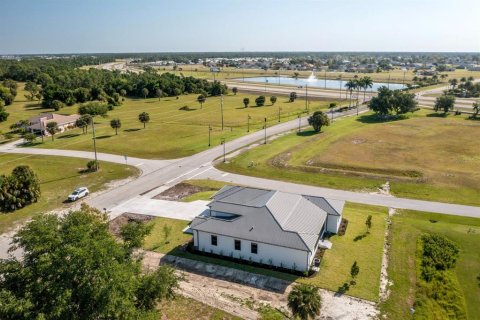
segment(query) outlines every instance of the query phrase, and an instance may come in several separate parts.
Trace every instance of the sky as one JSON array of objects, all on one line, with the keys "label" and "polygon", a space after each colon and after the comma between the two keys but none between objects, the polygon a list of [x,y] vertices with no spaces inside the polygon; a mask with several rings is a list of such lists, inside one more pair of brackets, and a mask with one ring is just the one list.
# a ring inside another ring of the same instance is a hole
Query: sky
[{"label": "sky", "polygon": [[92,53],[105,52],[196,52],[229,51],[378,51],[435,52],[480,52],[480,0],[474,0],[310,0],[0,0],[0,54]]}]

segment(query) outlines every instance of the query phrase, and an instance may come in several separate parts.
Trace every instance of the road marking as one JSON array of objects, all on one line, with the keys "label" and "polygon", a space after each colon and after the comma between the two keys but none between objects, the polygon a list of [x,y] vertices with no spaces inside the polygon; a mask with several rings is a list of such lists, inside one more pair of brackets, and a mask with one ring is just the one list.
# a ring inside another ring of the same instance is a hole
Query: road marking
[{"label": "road marking", "polygon": [[138,164],[134,165],[136,166],[140,166],[144,164],[145,163],[140,163]]},{"label": "road marking", "polygon": [[198,169],[200,168],[196,168],[194,169],[189,171],[172,179],[166,182],[165,184],[168,184],[180,178],[197,170]]},{"label": "road marking", "polygon": [[223,173],[222,176],[224,177],[230,174],[231,173]]},{"label": "road marking", "polygon": [[189,179],[193,179],[195,177],[204,173],[209,170],[213,169],[212,165],[211,167],[208,168],[202,171],[201,172],[194,175],[189,178]]}]

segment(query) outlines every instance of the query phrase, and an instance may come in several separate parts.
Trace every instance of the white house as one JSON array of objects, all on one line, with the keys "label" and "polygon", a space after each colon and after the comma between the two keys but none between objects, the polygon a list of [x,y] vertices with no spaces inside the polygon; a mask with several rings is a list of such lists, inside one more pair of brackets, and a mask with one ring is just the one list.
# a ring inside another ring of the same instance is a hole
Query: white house
[{"label": "white house", "polygon": [[26,127],[26,130],[30,132],[42,135],[48,135],[50,134],[46,131],[46,127],[49,122],[56,122],[59,132],[63,132],[67,130],[75,127],[75,121],[81,117],[77,114],[69,115],[64,115],[52,113],[42,113],[37,116],[28,119],[30,125]]},{"label": "white house", "polygon": [[193,220],[190,227],[193,233],[194,246],[196,250],[258,263],[291,269],[298,271],[308,271],[315,257],[316,252],[323,237],[324,233],[338,233],[345,201],[331,200],[318,197],[287,193],[277,191],[235,186],[226,186],[213,195],[213,201],[208,204],[210,209],[208,213]]}]

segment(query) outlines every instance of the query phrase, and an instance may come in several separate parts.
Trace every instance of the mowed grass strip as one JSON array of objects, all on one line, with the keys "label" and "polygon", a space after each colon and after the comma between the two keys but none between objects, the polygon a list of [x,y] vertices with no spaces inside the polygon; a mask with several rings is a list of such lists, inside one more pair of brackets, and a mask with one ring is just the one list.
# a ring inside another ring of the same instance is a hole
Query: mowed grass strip
[{"label": "mowed grass strip", "polygon": [[480,123],[468,120],[463,117],[432,117],[428,111],[421,111],[411,115],[411,119],[382,123],[374,123],[369,115],[364,115],[359,118],[351,117],[338,120],[318,134],[308,131],[299,134],[295,133],[279,138],[267,145],[252,149],[232,159],[227,163],[217,165],[222,170],[243,174],[340,189],[360,191],[374,191],[384,183],[390,181],[391,191],[395,196],[471,205],[480,205],[478,190],[480,183],[480,172],[478,168],[480,164],[480,148],[473,137],[480,128]]},{"label": "mowed grass strip", "polygon": [[[321,261],[320,270],[313,278],[304,278],[297,280],[300,282],[313,285],[333,291],[339,291],[340,287],[345,283],[350,283],[351,278],[350,273],[351,267],[356,260],[360,270],[355,285],[350,285],[349,290],[345,294],[372,301],[378,301],[379,295],[380,275],[387,214],[387,208],[347,203],[342,216],[349,221],[346,233],[342,236],[334,235],[329,239],[333,244],[332,248],[326,251]],[[367,235],[365,222],[370,214],[372,217],[372,227]]]},{"label": "mowed grass strip", "polygon": [[[209,135],[209,125],[212,126],[211,137],[211,146],[219,145],[223,137],[228,141],[246,134],[250,121],[250,131],[255,131],[263,128],[265,117],[269,126],[277,124],[280,110],[280,122],[294,119],[305,110],[305,101],[299,98],[291,104],[285,96],[278,96],[276,104],[272,106],[267,95],[264,107],[255,107],[255,99],[258,95],[231,94],[224,96],[224,127],[222,131],[221,102],[220,97],[208,97],[202,107],[197,101],[197,95],[186,95],[176,98],[148,99],[128,99],[120,106],[109,112],[106,118],[96,117],[95,122],[97,141],[97,149],[101,152],[156,159],[185,157],[203,150],[208,149]],[[93,147],[91,127],[87,134],[82,134],[82,129],[74,129],[55,136],[55,142],[46,137],[45,143],[36,145],[43,148],[82,150],[92,151]],[[326,109],[330,101],[311,100],[309,109],[314,110]],[[150,116],[150,122],[146,124],[146,129],[138,120],[138,115],[142,112],[148,112]],[[115,130],[110,127],[110,121],[117,118],[121,120],[121,127],[115,136]],[[243,98],[250,98],[250,108],[244,108]],[[179,110],[187,105],[188,110]],[[76,112],[71,107],[67,111]],[[63,108],[60,113],[64,112]]]},{"label": "mowed grass strip", "polygon": [[388,275],[393,284],[390,288],[391,292],[388,300],[379,306],[388,319],[412,319],[410,308],[414,306],[416,291],[416,258],[417,242],[423,233],[438,234],[446,237],[457,245],[460,249],[459,257],[454,270],[467,305],[467,319],[479,319],[480,311],[480,282],[479,278],[480,274],[480,219],[464,217],[444,215],[406,210],[400,210],[393,217],[389,241],[390,245]]},{"label": "mowed grass strip", "polygon": [[80,171],[86,168],[87,159],[82,159],[62,157],[15,154],[0,154],[0,174],[9,175],[16,166],[23,165],[29,165],[36,173],[40,181],[41,196],[38,202],[25,207],[17,211],[6,213],[0,213],[0,233],[5,232],[18,223],[20,223],[36,215],[58,208],[68,208],[68,204],[64,202],[66,198],[75,188],[83,186],[88,187],[91,193],[103,189],[108,182],[120,179],[124,179],[139,173],[136,168],[123,165],[100,162],[100,171],[92,173],[81,173]]}]

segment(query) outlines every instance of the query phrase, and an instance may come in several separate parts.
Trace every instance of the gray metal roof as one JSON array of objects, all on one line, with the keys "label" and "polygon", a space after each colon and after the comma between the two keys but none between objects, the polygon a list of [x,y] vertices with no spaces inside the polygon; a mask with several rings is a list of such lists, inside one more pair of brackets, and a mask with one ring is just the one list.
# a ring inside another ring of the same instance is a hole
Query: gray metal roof
[{"label": "gray metal roof", "polygon": [[236,186],[226,186],[220,190],[213,196],[213,200],[209,205],[212,211],[240,215],[239,219],[225,220],[209,216],[195,218],[191,224],[191,229],[243,239],[314,252],[322,228],[326,221],[328,214],[342,214],[335,209],[343,209],[342,201],[335,201],[334,205],[330,205],[329,200],[319,197],[306,196],[276,191]]}]

